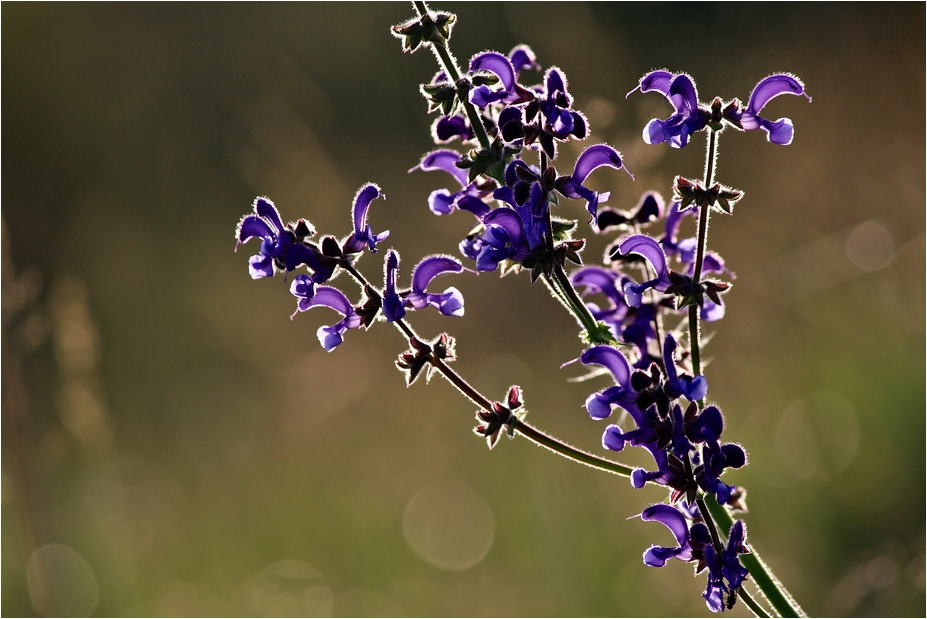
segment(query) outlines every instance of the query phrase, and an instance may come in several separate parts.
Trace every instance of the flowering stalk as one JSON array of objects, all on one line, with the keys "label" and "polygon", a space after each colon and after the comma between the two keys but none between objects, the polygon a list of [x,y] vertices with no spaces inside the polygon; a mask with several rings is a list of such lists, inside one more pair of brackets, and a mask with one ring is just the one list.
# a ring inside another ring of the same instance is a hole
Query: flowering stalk
[{"label": "flowering stalk", "polygon": [[[616,452],[633,445],[649,451],[656,469],[632,468],[574,448],[526,423],[521,388],[512,386],[502,401],[489,400],[448,365],[455,357],[453,338],[444,334],[427,343],[407,323],[406,313],[430,307],[449,317],[464,315],[464,298],[454,286],[437,293],[431,284],[437,277],[471,270],[449,254],[424,257],[412,270],[410,288],[399,287],[400,254],[391,248],[385,255],[383,288],[374,287],[355,266],[359,258],[387,239],[389,232],[374,233],[367,221],[371,202],[385,196],[375,184],[361,186],[352,205],[353,232],[340,241],[328,235],[315,242],[315,230],[304,219],[284,225],[272,201],[259,197],[237,228],[237,243],[260,239],[260,252],[248,261],[254,279],[307,268],[293,279],[289,290],[298,300],[296,314],[321,306],[337,311],[343,319],[317,331],[319,342],[331,353],[349,330],[367,328],[377,321],[393,322],[410,344],[396,362],[410,385],[423,372],[440,374],[479,407],[475,431],[493,447],[503,432],[513,439],[516,433],[573,461],[628,478],[636,489],[652,483],[668,489],[667,501],[646,507],[637,517],[665,525],[676,539],[676,547],[651,546],[643,555],[645,565],[661,567],[672,558],[695,564],[695,573],[707,576],[703,599],[713,613],[731,609],[739,598],[759,617],[769,614],[742,586],[749,576],[781,616],[799,616],[801,610],[747,543],[746,525],[729,511],[746,511],[745,490],[721,481],[725,469],[746,466],[746,451],[737,443],[721,442],[725,419],[717,405],[707,403],[708,384],[701,363],[700,322],[722,319],[728,282],[703,277],[706,272],[734,277],[719,255],[706,249],[710,210],[729,214],[743,193],[714,182],[718,134],[728,126],[745,131],[763,128],[772,144],[790,144],[794,132],[790,119],[768,120],[759,115],[767,101],[781,94],[806,95],[798,78],[784,74],[769,76],[756,85],[745,108],[737,101],[700,104],[692,77],[660,70],[645,75],[635,90],[660,92],[676,112],[665,120],[652,119],[643,130],[644,142],[683,148],[694,133],[709,130],[704,181],[675,178],[675,200],[667,207],[658,193],[648,191],[631,213],[600,207],[610,196],[585,187],[586,178],[598,167],[627,170],[619,152],[605,144],[590,145],[579,155],[570,174],[559,174],[554,166],[559,143],[588,137],[586,118],[574,107],[562,70],[548,67],[540,84],[527,87],[519,83],[521,71],[542,70],[530,48],[518,45],[506,55],[492,51],[475,54],[463,75],[447,46],[456,17],[447,12],[431,12],[423,1],[414,0],[417,17],[392,28],[407,52],[431,46],[444,70],[420,88],[432,111],[441,112],[431,130],[438,145],[459,139],[470,150],[466,155],[444,148],[427,153],[413,170],[444,171],[453,177],[460,190],[436,189],[427,202],[437,216],[464,209],[477,219],[458,249],[479,271],[530,272],[532,283],[542,276],[548,287],[583,327],[588,348],[578,357],[582,364],[602,366],[615,384],[589,395],[584,405],[592,420],[604,420],[620,409],[621,423],[606,426],[601,446]],[[559,206],[559,196],[583,201],[596,233],[614,227],[625,234],[608,248],[604,266],[582,266],[568,275],[563,268],[567,260],[579,265],[585,239],[572,237],[577,221],[554,218],[550,208]],[[359,282],[365,298],[353,305],[343,292],[327,284],[341,268]],[[697,237],[677,239],[682,219],[697,213]],[[640,230],[662,220],[666,229],[659,240]],[[685,319],[674,327],[663,320],[677,312],[687,314],[688,346]],[[538,150],[539,169],[522,158],[532,150]],[[604,306],[588,299],[596,294],[606,299]],[[629,273],[643,274],[647,281],[638,283]]]}]

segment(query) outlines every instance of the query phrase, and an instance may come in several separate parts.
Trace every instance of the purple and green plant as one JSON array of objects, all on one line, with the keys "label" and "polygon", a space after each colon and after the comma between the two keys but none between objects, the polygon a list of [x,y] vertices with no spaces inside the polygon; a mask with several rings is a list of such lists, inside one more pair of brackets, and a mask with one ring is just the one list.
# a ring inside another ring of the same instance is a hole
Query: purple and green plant
[{"label": "purple and green plant", "polygon": [[[502,434],[524,437],[578,463],[629,478],[635,489],[650,484],[667,488],[666,501],[645,508],[638,517],[666,525],[678,544],[672,547],[653,545],[642,553],[645,565],[662,568],[672,558],[693,563],[695,573],[707,576],[703,598],[711,612],[731,610],[739,599],[757,616],[803,616],[803,611],[748,542],[746,524],[738,516],[746,512],[746,490],[721,480],[726,469],[746,466],[748,454],[741,445],[721,440],[725,424],[720,406],[708,399],[708,382],[702,366],[701,322],[721,320],[733,276],[721,257],[707,248],[710,213],[731,214],[744,192],[715,182],[719,137],[724,131],[765,129],[769,143],[785,145],[792,143],[795,128],[787,117],[772,122],[758,115],[772,98],[785,94],[808,96],[800,79],[786,73],[761,79],[743,107],[738,99],[701,102],[692,76],[663,70],[649,72],[629,94],[659,92],[674,109],[669,118],[650,120],[641,134],[646,144],[684,148],[700,133],[708,134],[703,178],[676,177],[669,207],[658,192],[647,191],[632,210],[600,208],[610,197],[584,185],[592,172],[602,167],[628,171],[621,153],[605,143],[587,146],[572,165],[557,167],[560,143],[588,138],[588,123],[569,92],[565,73],[555,66],[545,69],[538,84],[522,83],[526,72],[543,70],[531,48],[520,44],[507,54],[491,51],[476,54],[462,72],[448,46],[456,17],[414,1],[416,16],[391,29],[407,52],[430,48],[438,60],[439,72],[419,89],[436,115],[431,136],[443,148],[429,152],[410,171],[443,171],[453,176],[459,190],[437,189],[427,198],[427,208],[439,216],[465,209],[475,218],[458,250],[473,268],[448,255],[424,256],[411,271],[411,288],[400,288],[400,255],[393,247],[384,252],[384,286],[378,289],[357,267],[365,252],[375,253],[390,233],[374,233],[368,219],[371,202],[386,195],[372,182],[360,187],[352,206],[353,230],[340,241],[330,235],[313,242],[315,231],[303,218],[285,225],[272,201],[261,196],[236,228],[237,243],[260,239],[260,252],[248,261],[253,279],[300,270],[289,286],[298,303],[294,315],[320,305],[342,314],[340,322],[318,329],[319,343],[331,353],[350,329],[370,328],[376,322],[391,322],[410,344],[396,362],[410,386],[424,369],[443,376],[478,407],[476,432],[493,448]],[[497,271],[504,275],[527,271],[532,285],[540,279],[581,326],[581,365],[600,367],[612,375],[615,385],[589,395],[584,404],[591,419],[617,418],[602,432],[602,448],[615,453],[639,445],[653,456],[653,471],[633,467],[574,448],[528,423],[522,388],[513,385],[501,402],[486,397],[449,365],[455,360],[455,340],[445,332],[432,339],[421,338],[409,323],[409,312],[431,306],[447,317],[464,315],[464,297],[454,286],[437,293],[427,289],[439,275]],[[576,237],[579,220],[559,216],[561,198],[584,201],[583,217],[595,233],[616,234],[602,265],[583,265],[584,239]],[[341,289],[325,284],[343,270],[361,287],[362,297],[354,304]],[[690,215],[697,219],[697,236],[679,240],[680,221]],[[597,294],[605,298],[606,308],[588,299]],[[747,591],[744,582],[752,582],[762,597]]]}]

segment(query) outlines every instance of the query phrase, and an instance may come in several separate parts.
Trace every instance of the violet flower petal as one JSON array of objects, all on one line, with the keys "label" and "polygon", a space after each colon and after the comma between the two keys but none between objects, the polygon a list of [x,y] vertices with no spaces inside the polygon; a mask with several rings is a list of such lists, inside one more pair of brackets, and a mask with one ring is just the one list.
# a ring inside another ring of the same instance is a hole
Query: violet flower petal
[{"label": "violet flower petal", "polygon": [[[761,80],[752,91],[744,113],[753,116],[757,115],[770,100],[782,94],[803,95],[812,100],[804,91],[804,84],[793,76],[785,74],[775,74]],[[743,129],[749,129],[745,125]],[[748,127],[752,129],[757,127]]]},{"label": "violet flower petal", "polygon": [[426,154],[422,159],[420,164],[410,169],[410,173],[418,169],[425,171],[443,170],[456,178],[461,187],[465,187],[468,183],[467,171],[454,165],[461,160],[461,155],[453,150],[442,149]]},{"label": "violet flower petal", "polygon": [[602,443],[603,447],[606,449],[618,452],[622,451],[625,445],[625,442],[621,428],[616,425],[609,425],[603,434]]},{"label": "violet flower petal", "polygon": [[419,294],[424,294],[427,287],[433,278],[445,273],[459,273],[463,271],[463,266],[458,260],[452,257],[438,255],[425,258],[417,264],[413,271],[412,282],[412,292]]},{"label": "violet flower petal", "polygon": [[637,87],[627,93],[626,98],[638,90],[644,93],[652,91],[657,91],[666,96],[673,78],[673,74],[664,70],[658,70],[647,74],[642,77]]},{"label": "violet flower petal", "polygon": [[619,251],[623,256],[632,253],[640,255],[650,262],[656,272],[658,280],[668,286],[670,283],[668,275],[668,269],[666,261],[666,257],[662,248],[656,240],[646,235],[632,235],[623,241],[619,247]]},{"label": "violet flower petal", "polygon": [[[349,316],[355,314],[352,304],[340,290],[329,286],[317,286],[315,294],[310,297],[301,299],[299,305],[299,311],[306,311],[312,307],[320,306],[324,306],[334,310],[345,316]],[[291,286],[291,293],[297,294],[293,291],[296,285],[296,280],[305,276],[297,276]]]},{"label": "violet flower petal", "polygon": [[[596,144],[585,149],[581,155],[577,158],[571,179],[576,185],[582,185],[588,176],[597,168],[603,166],[607,166],[616,169],[623,169],[623,163],[620,154],[613,148],[605,144]],[[630,175],[630,173],[625,167],[625,171]]]},{"label": "violet flower petal", "polygon": [[389,250],[385,262],[385,284],[382,309],[387,322],[394,322],[403,318],[406,312],[403,300],[400,297],[396,290],[396,278],[399,262],[399,254],[393,250]]},{"label": "violet flower petal", "polygon": [[474,134],[464,117],[460,115],[446,116],[439,117],[435,122],[432,129],[433,135],[438,143],[447,143],[457,136],[465,141],[473,138]]},{"label": "violet flower petal", "polygon": [[526,45],[518,45],[511,50],[508,56],[515,71],[517,72],[528,69],[538,70],[542,67],[536,62],[536,57],[532,49]]},{"label": "violet flower petal", "polygon": [[385,199],[385,196],[375,184],[369,183],[360,188],[355,197],[352,209],[354,228],[354,233],[346,242],[346,248],[351,251],[360,252],[366,247],[376,253],[375,244],[388,238],[389,230],[378,234],[373,233],[371,227],[367,222],[367,217],[370,205],[373,200],[381,197]]},{"label": "violet flower petal", "polygon": [[667,96],[678,113],[682,113],[687,118],[698,111],[698,99],[697,90],[692,78],[688,75],[683,73],[676,76],[673,80],[668,91]]},{"label": "violet flower petal", "polygon": [[618,385],[626,388],[630,383],[630,366],[625,356],[618,350],[610,346],[603,345],[599,345],[586,350],[582,355],[580,359],[584,365],[595,364],[605,367],[609,370]]},{"label": "violet flower petal", "polygon": [[482,218],[483,223],[487,226],[498,226],[504,229],[508,233],[511,243],[516,246],[520,245],[524,237],[524,224],[521,217],[513,210],[505,208],[498,208],[491,211]]},{"label": "violet flower petal", "polygon": [[290,287],[291,294],[302,299],[309,299],[314,296],[316,289],[315,283],[308,275],[297,275],[294,279]]},{"label": "violet flower petal", "polygon": [[270,222],[276,229],[277,235],[282,235],[284,231],[284,227],[278,211],[273,202],[267,198],[263,197],[259,197],[255,199],[254,208],[256,213]]},{"label": "violet flower petal", "polygon": [[479,71],[488,71],[496,75],[499,79],[507,93],[512,92],[515,84],[515,70],[512,62],[505,56],[497,52],[484,52],[473,57],[470,62],[470,66],[469,70],[471,73]]},{"label": "violet flower petal", "polygon": [[249,273],[253,279],[257,279],[274,275],[274,261],[272,256],[267,256],[259,254],[249,258]]},{"label": "violet flower petal", "polygon": [[656,521],[665,525],[676,538],[678,546],[670,548],[653,545],[644,553],[644,563],[653,567],[663,567],[668,559],[678,556],[689,550],[689,530],[687,520],[680,511],[673,507],[665,504],[657,504],[646,509],[639,515],[643,521]]},{"label": "violet flower petal", "polygon": [[707,443],[710,445],[716,445],[723,431],[723,418],[720,411],[717,407],[712,405],[704,408],[698,415],[692,424],[686,430],[686,435],[693,441],[699,443]]},{"label": "violet flower petal", "polygon": [[702,306],[700,309],[700,315],[701,319],[707,322],[712,322],[717,321],[723,318],[726,312],[724,304],[716,304],[708,298],[705,298]]},{"label": "violet flower petal", "polygon": [[265,238],[275,234],[265,220],[258,216],[254,215],[248,215],[241,220],[237,236],[238,243],[243,243],[253,238]]}]

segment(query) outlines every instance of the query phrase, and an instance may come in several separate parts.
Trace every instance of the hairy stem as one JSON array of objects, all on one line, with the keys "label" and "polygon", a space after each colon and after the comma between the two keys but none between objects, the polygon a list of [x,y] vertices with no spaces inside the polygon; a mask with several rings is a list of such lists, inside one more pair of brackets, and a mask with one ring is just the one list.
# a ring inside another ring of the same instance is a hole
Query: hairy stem
[{"label": "hairy stem", "polygon": [[[491,146],[489,137],[482,122],[481,114],[469,101],[464,91],[458,98],[467,115],[474,132],[482,148],[487,149]],[[461,72],[449,50],[445,45],[432,42],[431,46],[437,56],[442,67],[447,75],[456,86],[461,78]],[[421,17],[430,16],[427,4],[421,0],[415,0],[413,4]]]},{"label": "hairy stem", "polygon": [[[629,478],[633,469],[628,466],[595,456],[575,448],[560,440],[550,436],[519,419],[515,418],[512,423],[515,431],[537,444],[551,450],[559,455],[594,468]],[[487,410],[492,410],[492,402],[471,386],[442,360],[431,354],[429,361],[444,377],[475,403]]]},{"label": "hairy stem", "polygon": [[[699,208],[696,262],[694,268],[693,281],[699,285],[707,244],[707,239],[710,211],[710,205],[706,203]],[[696,376],[701,373],[699,307],[693,304],[689,309],[689,323],[690,343],[693,371]],[[706,154],[704,185],[707,190],[713,182],[717,156],[717,131],[711,130],[709,134],[709,141]]]},{"label": "hairy stem", "polygon": [[757,602],[756,602],[743,586],[738,589],[738,595],[753,613],[756,617],[765,618],[770,617],[770,614]]},{"label": "hairy stem", "polygon": [[[519,419],[515,418],[512,423],[515,431],[536,444],[546,448],[566,458],[603,471],[629,478],[634,468],[626,465],[593,455],[573,447],[564,442],[549,435]],[[443,376],[464,395],[479,407],[487,411],[493,411],[493,402],[471,385],[442,359],[431,353],[428,357],[428,362]],[[346,270],[367,290],[382,297],[382,293],[370,285],[364,276],[351,265],[345,265]],[[421,341],[404,319],[392,322],[407,338]]]}]

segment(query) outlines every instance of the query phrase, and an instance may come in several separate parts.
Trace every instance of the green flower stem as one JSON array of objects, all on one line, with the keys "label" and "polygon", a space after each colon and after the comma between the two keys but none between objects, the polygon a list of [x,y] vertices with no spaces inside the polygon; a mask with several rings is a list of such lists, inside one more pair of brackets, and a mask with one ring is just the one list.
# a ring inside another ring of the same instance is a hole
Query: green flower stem
[{"label": "green flower stem", "polygon": [[591,344],[616,343],[609,334],[607,342],[598,341],[597,334],[601,333],[596,320],[578,294],[560,264],[555,261],[553,267],[551,276],[544,275],[554,286],[559,287],[566,306],[576,318],[585,330]]},{"label": "green flower stem", "polygon": [[[466,93],[460,93],[464,95],[457,97],[466,112],[471,125],[480,144],[483,149],[488,149],[490,145],[489,137],[482,122],[481,115],[466,97]],[[429,44],[435,52],[445,72],[455,85],[460,81],[461,73],[453,57],[445,45],[432,42]],[[421,17],[430,16],[427,4],[421,0],[415,0],[413,4]]]},{"label": "green flower stem", "polygon": [[[753,547],[747,544],[749,554],[740,555],[741,560],[750,573],[751,578],[779,615],[783,617],[805,617],[805,613],[767,566]],[[707,506],[707,510],[723,530],[729,530],[735,521],[727,508],[718,504],[712,495],[708,495],[704,502]]]},{"label": "green flower stem", "polygon": [[537,444],[567,458],[597,469],[629,478],[633,470],[631,467],[586,453],[545,434],[521,420],[516,420],[514,426],[515,431],[520,433]]},{"label": "green flower stem", "polygon": [[744,587],[740,587],[738,591],[738,595],[753,613],[756,617],[765,618],[770,617],[770,614],[757,602],[750,595]]}]

